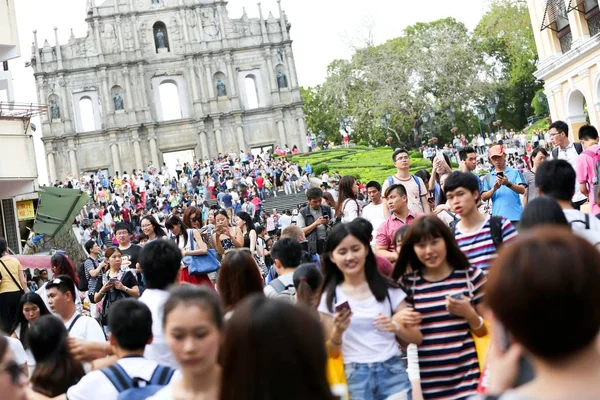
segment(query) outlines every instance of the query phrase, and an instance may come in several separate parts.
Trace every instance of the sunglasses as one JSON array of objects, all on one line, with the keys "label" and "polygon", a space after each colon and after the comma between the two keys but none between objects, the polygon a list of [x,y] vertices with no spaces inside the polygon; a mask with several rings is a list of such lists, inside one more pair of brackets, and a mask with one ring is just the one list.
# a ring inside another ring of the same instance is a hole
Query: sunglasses
[{"label": "sunglasses", "polygon": [[22,375],[23,375],[23,372],[21,368],[16,362],[16,361],[13,360],[8,362],[7,363],[1,370],[1,372],[7,372],[9,375],[11,379],[12,385],[16,385],[20,384]]}]

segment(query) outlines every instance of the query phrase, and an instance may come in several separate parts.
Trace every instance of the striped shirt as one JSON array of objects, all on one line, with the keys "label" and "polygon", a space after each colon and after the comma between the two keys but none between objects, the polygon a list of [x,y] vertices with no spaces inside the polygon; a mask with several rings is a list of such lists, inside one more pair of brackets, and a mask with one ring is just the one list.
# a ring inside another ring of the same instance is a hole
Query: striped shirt
[{"label": "striped shirt", "polygon": [[[473,232],[465,233],[461,232],[461,223],[458,223],[454,231],[456,240],[460,248],[467,257],[471,265],[482,270],[487,274],[490,265],[497,256],[497,250],[492,239],[490,224],[490,220],[488,217],[481,228]],[[510,221],[502,217],[502,231],[503,245],[508,243],[515,239],[517,235],[517,231]]]},{"label": "striped shirt", "polygon": [[[422,314],[421,331],[423,335],[423,343],[418,347],[421,382],[424,399],[462,400],[476,394],[480,373],[476,349],[468,323],[464,318],[449,313],[446,309],[446,296],[459,293],[469,297],[470,293],[467,284],[467,275],[465,269],[456,269],[446,278],[437,282],[429,282],[420,275],[405,275],[401,280],[406,287],[412,289],[416,311]],[[470,267],[468,271],[469,278],[473,285],[473,301],[476,306],[483,301],[486,277],[480,269]]]}]

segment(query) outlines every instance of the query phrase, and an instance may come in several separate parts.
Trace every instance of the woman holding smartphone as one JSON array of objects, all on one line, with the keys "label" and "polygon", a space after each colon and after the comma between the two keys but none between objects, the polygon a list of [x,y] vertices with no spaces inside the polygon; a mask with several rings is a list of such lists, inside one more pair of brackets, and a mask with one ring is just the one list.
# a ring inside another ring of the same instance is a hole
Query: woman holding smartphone
[{"label": "woman holding smartphone", "polygon": [[346,224],[339,224],[332,230],[327,241],[323,259],[324,283],[320,303],[318,307],[324,328],[330,356],[335,357],[342,353],[350,400],[377,399],[385,399],[392,396],[407,396],[410,400],[411,386],[407,373],[401,359],[401,355],[397,340],[405,344],[421,342],[422,336],[418,328],[418,321],[401,321],[399,315],[407,306],[405,300],[406,294],[393,282],[388,280],[378,273],[376,259],[370,245],[370,232],[364,232],[362,224],[352,223]]},{"label": "woman holding smartphone", "polygon": [[481,270],[471,267],[467,258],[458,246],[451,231],[438,217],[432,215],[419,218],[412,223],[405,234],[401,251],[392,276],[394,280],[398,280],[410,293],[414,304],[413,308],[401,310],[398,318],[402,323],[419,324],[423,339],[419,347],[419,367],[421,371],[421,385],[424,399],[466,399],[476,394],[480,373],[476,349],[472,335],[485,336],[487,330],[482,317],[482,308],[483,294],[486,278]]},{"label": "woman holding smartphone", "polygon": [[240,229],[235,226],[231,226],[227,212],[222,209],[215,213],[215,232],[213,235],[213,243],[217,251],[220,255],[224,255],[227,250],[234,248],[240,248],[244,246],[244,237]]}]

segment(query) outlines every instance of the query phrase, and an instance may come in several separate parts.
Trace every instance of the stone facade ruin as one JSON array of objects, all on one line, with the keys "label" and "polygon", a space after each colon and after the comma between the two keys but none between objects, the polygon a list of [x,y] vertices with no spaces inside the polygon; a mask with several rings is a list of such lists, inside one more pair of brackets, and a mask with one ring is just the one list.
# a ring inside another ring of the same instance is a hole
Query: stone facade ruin
[{"label": "stone facade ruin", "polygon": [[297,146],[306,152],[306,128],[289,31],[291,26],[279,2],[279,19],[270,14],[265,19],[259,2],[259,18],[249,18],[245,11],[240,19],[229,19],[225,0],[106,0],[98,6],[94,0],[88,0],[87,37],[77,38],[72,34],[67,44],[58,45],[58,35],[55,27],[55,47],[50,46],[47,40],[39,47],[35,30],[32,59],[39,103],[48,104],[48,112],[42,117],[43,139],[50,182],[87,171],[108,170],[109,174],[146,168],[149,163],[161,165],[165,153],[192,149],[197,159],[228,153],[279,145]]}]

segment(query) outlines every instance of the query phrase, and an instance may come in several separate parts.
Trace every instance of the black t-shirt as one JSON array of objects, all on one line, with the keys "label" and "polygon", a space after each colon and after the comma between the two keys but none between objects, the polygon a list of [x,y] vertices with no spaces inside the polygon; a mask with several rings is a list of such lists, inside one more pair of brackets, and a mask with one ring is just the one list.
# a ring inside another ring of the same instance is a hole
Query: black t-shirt
[{"label": "black t-shirt", "polygon": [[[120,280],[123,285],[128,288],[132,288],[138,285],[137,279],[131,271],[127,271],[120,274]],[[105,274],[103,274],[101,279],[98,279],[95,289],[95,293],[98,293],[102,288],[104,284],[110,278]],[[117,289],[112,289],[115,290]]]},{"label": "black t-shirt", "polygon": [[142,249],[139,245],[132,244],[129,248],[125,250],[120,250],[122,254],[122,267],[131,268],[129,269],[135,270],[138,259]]}]

